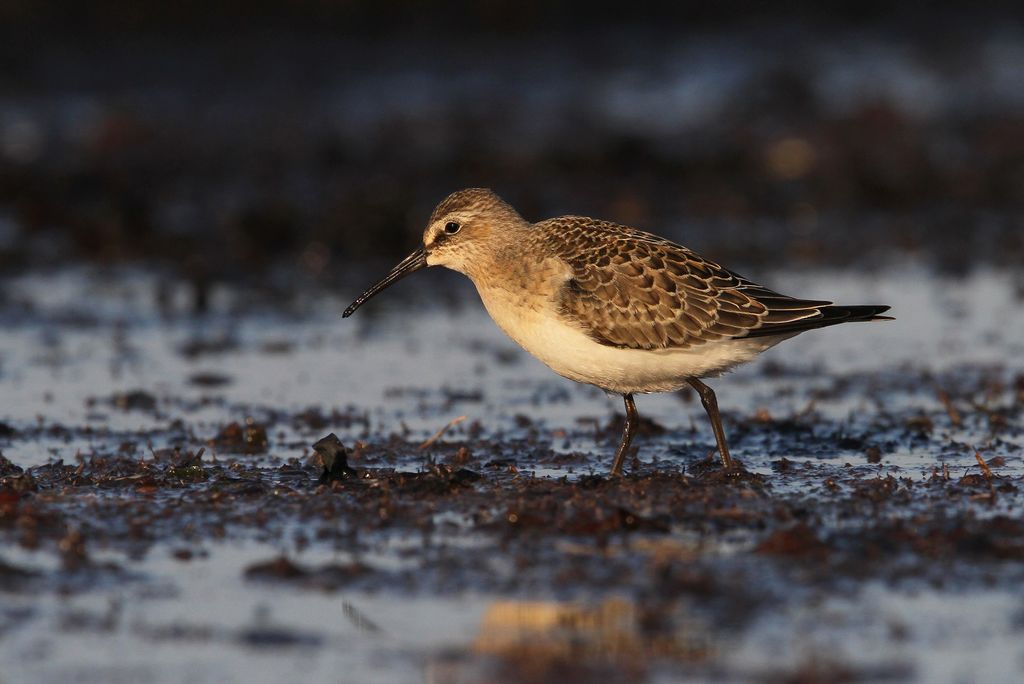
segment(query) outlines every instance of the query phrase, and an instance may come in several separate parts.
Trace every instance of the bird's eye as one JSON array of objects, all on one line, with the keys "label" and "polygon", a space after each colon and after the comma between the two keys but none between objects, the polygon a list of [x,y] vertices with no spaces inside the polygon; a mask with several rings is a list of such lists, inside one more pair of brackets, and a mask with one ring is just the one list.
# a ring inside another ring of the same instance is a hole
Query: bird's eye
[{"label": "bird's eye", "polygon": [[448,222],[445,226],[445,232],[450,235],[458,233],[461,228],[460,224],[456,222]]}]

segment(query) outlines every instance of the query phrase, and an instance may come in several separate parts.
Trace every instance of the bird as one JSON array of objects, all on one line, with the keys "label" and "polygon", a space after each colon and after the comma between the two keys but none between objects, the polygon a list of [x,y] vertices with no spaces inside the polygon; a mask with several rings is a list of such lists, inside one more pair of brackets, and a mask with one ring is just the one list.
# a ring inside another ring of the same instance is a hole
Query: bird
[{"label": "bird", "polygon": [[639,424],[634,394],[673,392],[689,386],[696,391],[709,418],[724,471],[734,469],[715,393],[702,379],[720,375],[801,332],[848,322],[888,320],[886,305],[836,305],[829,301],[795,298],[766,288],[668,239],[641,230],[585,216],[563,216],[531,223],[489,188],[468,188],[451,193],[434,208],[423,233],[421,245],[374,285],[358,296],[342,314],[346,319],[371,298],[407,276],[426,267],[443,266],[469,277],[492,320],[514,341],[560,376],[622,396],[625,409],[624,429],[610,470],[612,476],[622,476],[623,463]]}]

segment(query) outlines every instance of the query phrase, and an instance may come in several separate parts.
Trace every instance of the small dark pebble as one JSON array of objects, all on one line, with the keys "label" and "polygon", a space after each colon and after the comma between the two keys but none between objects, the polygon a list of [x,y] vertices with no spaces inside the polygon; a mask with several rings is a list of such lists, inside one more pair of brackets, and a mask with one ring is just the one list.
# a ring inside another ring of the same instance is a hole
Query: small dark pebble
[{"label": "small dark pebble", "polygon": [[138,410],[139,411],[153,411],[157,405],[157,400],[155,396],[143,390],[134,390],[113,395],[110,400],[111,405],[121,410],[128,411]]},{"label": "small dark pebble", "polygon": [[309,571],[296,564],[286,557],[282,556],[269,561],[254,564],[247,567],[244,572],[244,578],[254,580],[292,580],[309,576]]},{"label": "small dark pebble", "polygon": [[189,384],[204,387],[219,387],[229,385],[232,381],[231,376],[210,372],[205,373],[198,373],[191,375],[188,379]]},{"label": "small dark pebble", "polygon": [[298,631],[282,627],[266,626],[258,626],[240,631],[238,639],[240,643],[247,646],[261,648],[275,647],[279,648],[298,647],[312,648],[322,646],[323,638],[316,634]]},{"label": "small dark pebble", "polygon": [[481,479],[482,476],[478,473],[466,468],[460,468],[451,474],[451,480],[457,483],[465,483],[474,482]]},{"label": "small dark pebble", "polygon": [[186,562],[192,560],[194,555],[192,551],[186,548],[177,548],[172,553],[172,557],[179,561]]},{"label": "small dark pebble", "polygon": [[358,473],[348,465],[348,457],[351,453],[333,432],[317,441],[313,446],[313,450],[320,458],[323,468],[319,483],[325,483],[336,480],[342,480],[353,476]]},{"label": "small dark pebble", "polygon": [[206,355],[215,354],[220,354],[235,350],[239,345],[236,339],[229,336],[224,336],[206,339],[197,337],[180,346],[179,349],[180,354],[186,358],[191,359]]},{"label": "small dark pebble", "polygon": [[484,397],[482,392],[478,391],[464,391],[447,388],[443,388],[442,392],[447,403],[450,404],[465,402],[466,403],[478,403],[483,401]]}]

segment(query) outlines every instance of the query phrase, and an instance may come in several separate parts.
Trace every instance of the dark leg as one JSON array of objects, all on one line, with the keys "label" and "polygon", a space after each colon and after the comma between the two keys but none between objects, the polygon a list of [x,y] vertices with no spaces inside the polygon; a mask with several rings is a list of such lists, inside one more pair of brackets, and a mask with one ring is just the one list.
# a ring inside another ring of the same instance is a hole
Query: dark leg
[{"label": "dark leg", "polygon": [[626,412],[624,429],[621,441],[616,453],[611,472],[611,476],[621,476],[623,463],[626,453],[635,434],[639,417],[635,405],[632,394],[623,394]]},{"label": "dark leg", "polygon": [[730,471],[733,466],[721,421],[715,393],[711,388],[696,378],[691,378],[687,381],[697,392],[711,422],[720,455],[725,469]]}]

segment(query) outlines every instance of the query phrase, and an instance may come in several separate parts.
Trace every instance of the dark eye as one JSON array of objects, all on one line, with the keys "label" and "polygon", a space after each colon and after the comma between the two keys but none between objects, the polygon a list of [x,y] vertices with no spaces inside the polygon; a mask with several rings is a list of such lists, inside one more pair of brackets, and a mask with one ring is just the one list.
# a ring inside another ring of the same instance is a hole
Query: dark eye
[{"label": "dark eye", "polygon": [[461,225],[456,222],[448,222],[445,226],[445,232],[450,235],[455,234],[461,229]]}]

